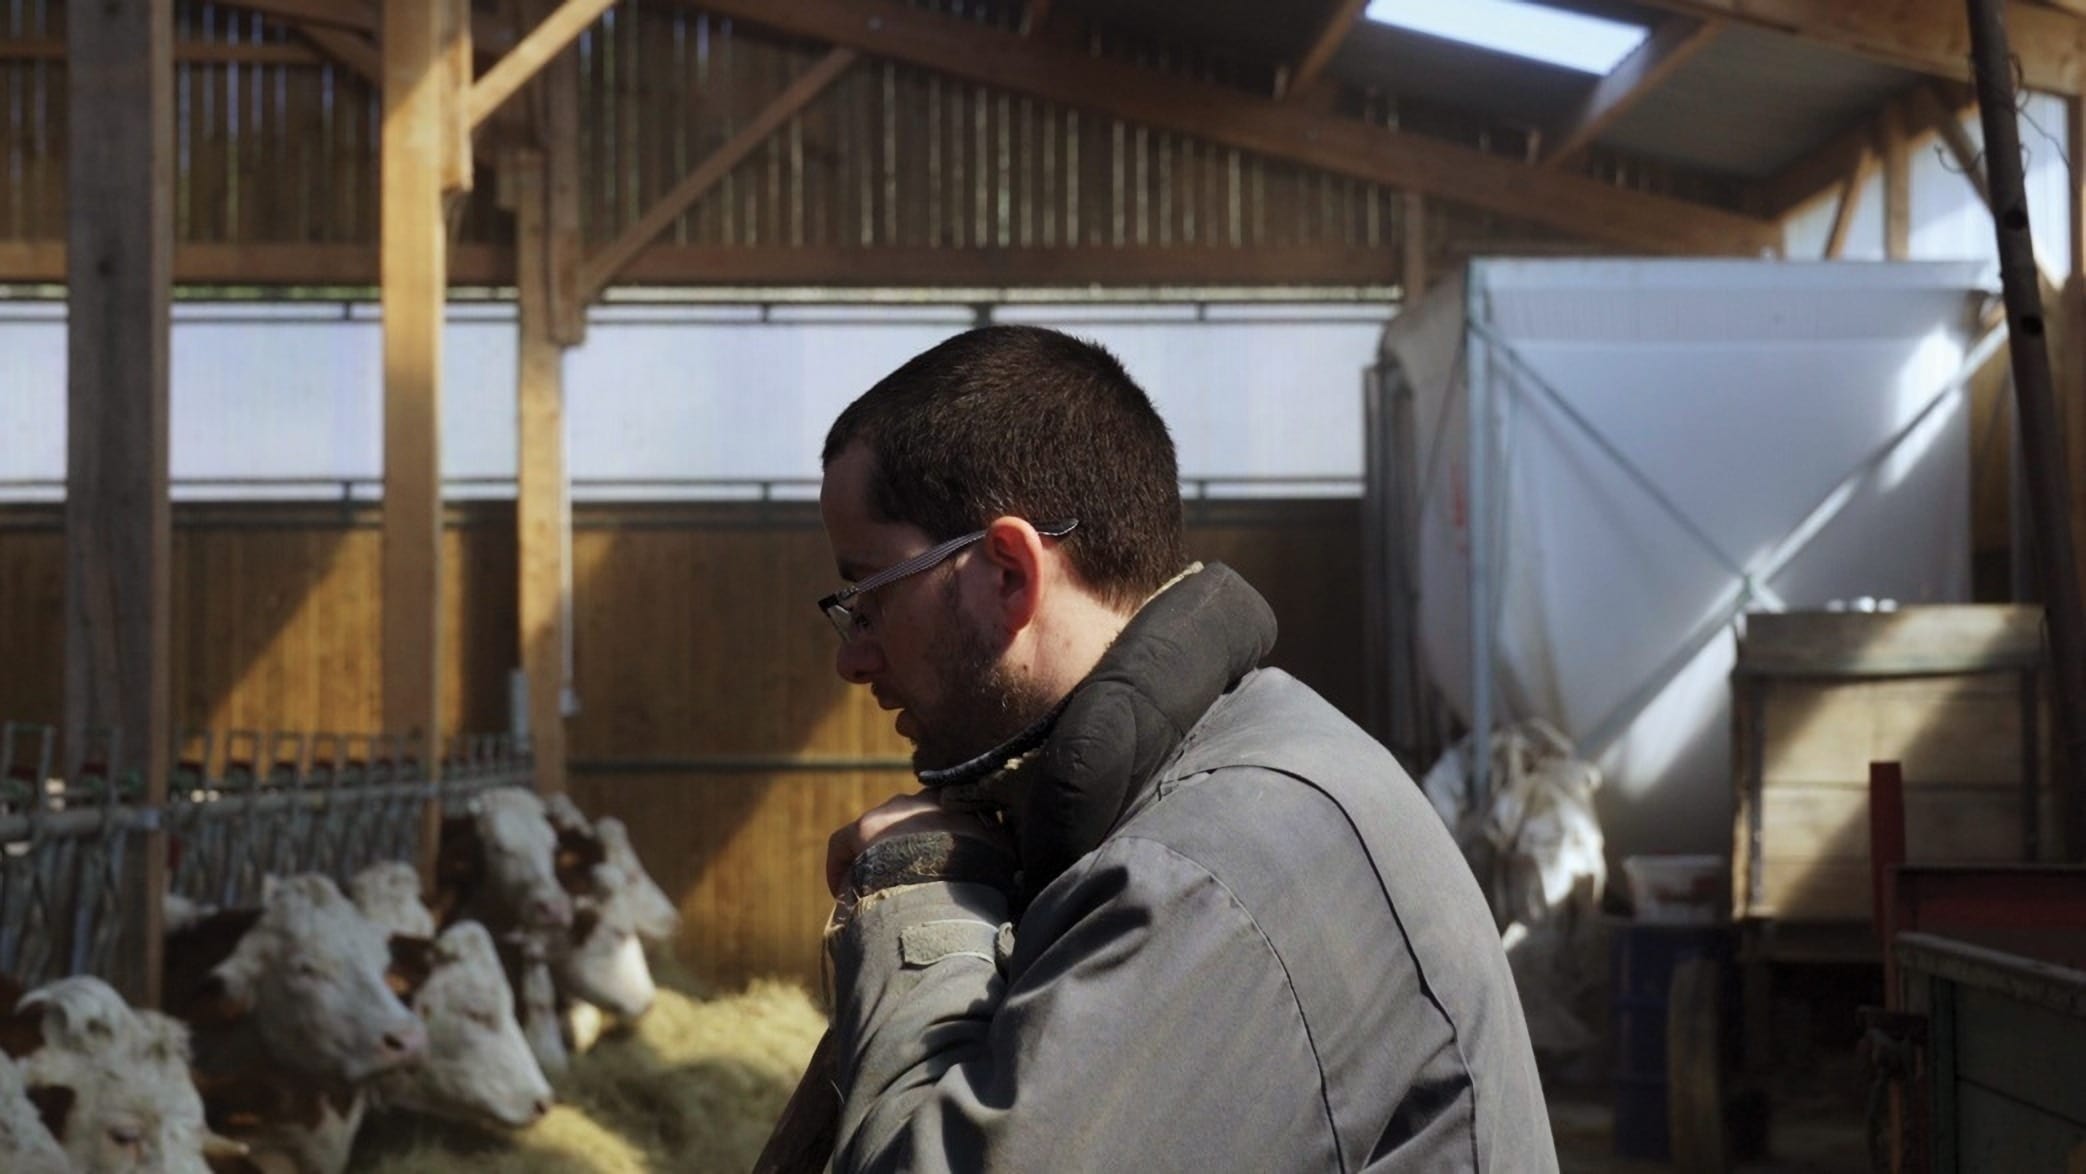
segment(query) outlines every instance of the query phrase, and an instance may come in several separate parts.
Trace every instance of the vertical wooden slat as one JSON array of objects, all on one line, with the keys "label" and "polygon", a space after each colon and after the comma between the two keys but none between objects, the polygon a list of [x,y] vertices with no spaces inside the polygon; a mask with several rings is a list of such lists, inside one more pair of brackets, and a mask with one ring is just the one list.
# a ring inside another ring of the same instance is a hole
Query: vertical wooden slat
[{"label": "vertical wooden slat", "polygon": [[[385,393],[383,547],[383,715],[387,731],[421,738],[424,762],[432,773],[440,756],[441,649],[440,364],[446,281],[446,239],[442,188],[447,135],[443,121],[454,97],[443,93],[453,80],[445,59],[443,6],[416,0],[385,0],[383,15],[383,128],[381,140],[381,255]],[[423,842],[423,864],[431,870],[438,812],[431,804]]]},{"label": "vertical wooden slat", "polygon": [[[106,764],[114,777],[135,770],[143,779],[145,803],[165,802],[169,748],[171,519],[167,489],[169,336],[172,259],[171,151],[172,8],[158,0],[105,0],[75,6],[68,16],[68,192],[68,424],[65,730],[68,761],[77,766],[88,730],[110,726],[121,733],[121,758]],[[161,833],[147,834],[138,873],[144,909],[132,923],[142,939],[124,942],[118,986],[143,1006],[158,1006],[166,842]]]}]

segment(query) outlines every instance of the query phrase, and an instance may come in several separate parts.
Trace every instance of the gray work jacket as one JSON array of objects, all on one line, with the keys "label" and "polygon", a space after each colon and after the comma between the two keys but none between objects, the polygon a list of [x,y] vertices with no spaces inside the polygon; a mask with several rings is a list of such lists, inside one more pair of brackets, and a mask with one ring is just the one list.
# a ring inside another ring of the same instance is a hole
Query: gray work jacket
[{"label": "gray work jacket", "polygon": [[1010,896],[984,884],[929,882],[869,894],[832,933],[842,1112],[832,1170],[947,1171],[1549,1171],[1557,1162],[1522,1011],[1488,910],[1462,856],[1416,786],[1383,748],[1295,678],[1266,669],[1247,672],[1189,728],[1102,841],[1043,887],[1010,930]]}]

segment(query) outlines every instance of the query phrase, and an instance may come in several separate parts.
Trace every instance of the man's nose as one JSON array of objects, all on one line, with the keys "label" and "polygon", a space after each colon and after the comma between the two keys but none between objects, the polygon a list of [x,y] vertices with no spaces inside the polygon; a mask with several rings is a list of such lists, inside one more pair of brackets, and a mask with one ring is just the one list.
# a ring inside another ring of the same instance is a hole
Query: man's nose
[{"label": "man's nose", "polygon": [[882,664],[881,652],[875,640],[863,635],[857,636],[841,644],[835,655],[835,670],[843,680],[853,684],[866,684]]}]

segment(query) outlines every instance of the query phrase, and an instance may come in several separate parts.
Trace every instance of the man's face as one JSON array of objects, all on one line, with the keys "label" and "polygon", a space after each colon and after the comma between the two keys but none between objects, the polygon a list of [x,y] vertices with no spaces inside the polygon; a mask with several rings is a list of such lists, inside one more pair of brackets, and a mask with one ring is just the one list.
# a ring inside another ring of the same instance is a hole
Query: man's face
[{"label": "man's face", "polygon": [[[836,652],[835,669],[844,680],[868,686],[882,708],[899,711],[894,728],[914,744],[914,766],[920,770],[942,769],[963,762],[1012,737],[1048,708],[1002,661],[1008,643],[989,616],[967,602],[965,575],[988,570],[973,564],[984,555],[975,545],[933,568],[883,586],[849,603],[867,624]],[[869,485],[873,459],[867,447],[857,442],[843,450],[826,469],[820,501],[825,529],[842,578],[853,583],[929,548],[933,542],[916,526],[879,520],[871,511]]]}]

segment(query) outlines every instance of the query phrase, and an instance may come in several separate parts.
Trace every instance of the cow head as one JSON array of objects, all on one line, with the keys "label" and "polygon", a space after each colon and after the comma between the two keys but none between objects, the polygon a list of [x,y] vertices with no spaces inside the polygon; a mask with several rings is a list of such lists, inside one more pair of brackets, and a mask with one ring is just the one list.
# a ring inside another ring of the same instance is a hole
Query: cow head
[{"label": "cow head", "polygon": [[650,1008],[657,993],[637,930],[629,882],[619,868],[605,862],[592,867],[590,892],[577,898],[571,927],[547,935],[549,963],[558,989],[626,1018],[640,1017]]},{"label": "cow head", "polygon": [[44,1045],[21,1064],[28,1096],[75,1170],[111,1174],[154,1172],[206,1174],[205,1145],[211,1140],[205,1125],[203,1104],[190,1077],[187,1029],[177,1021],[152,1011],[132,1011],[108,985],[90,977],[73,977],[37,989],[21,1000],[22,1011],[42,1011]]},{"label": "cow head", "polygon": [[533,928],[564,927],[572,922],[572,902],[556,877],[557,834],[548,820],[543,803],[535,794],[518,788],[500,788],[481,795],[473,803],[473,823],[479,845],[486,897],[491,907],[521,926]]},{"label": "cow head", "polygon": [[432,943],[410,1005],[428,1028],[429,1049],[422,1061],[379,1078],[375,1091],[388,1104],[445,1117],[517,1129],[538,1121],[551,1108],[552,1092],[516,1019],[515,1002],[490,933],[480,923],[465,921],[451,927]]},{"label": "cow head", "polygon": [[602,845],[606,862],[620,871],[626,887],[635,932],[646,942],[656,945],[670,943],[678,933],[682,921],[678,908],[647,872],[632,845],[624,822],[614,817],[603,817],[593,824],[594,833]]},{"label": "cow head", "polygon": [[349,879],[348,892],[359,913],[390,934],[426,938],[435,937],[435,922],[432,914],[422,900],[419,874],[413,866],[401,861],[384,861],[368,865]]},{"label": "cow head", "polygon": [[316,873],[266,881],[261,916],[214,973],[232,1003],[247,1008],[269,1053],[287,1067],[352,1083],[416,1059],[425,1049],[426,1035],[422,1025],[387,986],[388,934],[360,914],[330,879]]}]

